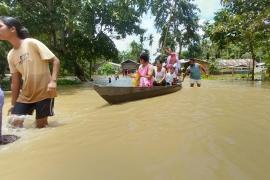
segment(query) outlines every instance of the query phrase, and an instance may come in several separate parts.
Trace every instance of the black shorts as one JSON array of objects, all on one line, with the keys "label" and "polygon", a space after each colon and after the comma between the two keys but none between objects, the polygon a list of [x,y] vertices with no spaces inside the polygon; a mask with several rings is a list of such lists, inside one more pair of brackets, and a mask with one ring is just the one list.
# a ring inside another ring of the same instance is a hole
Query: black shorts
[{"label": "black shorts", "polygon": [[47,98],[49,99],[45,99],[38,102],[32,103],[24,103],[16,102],[15,106],[12,111],[12,114],[21,115],[32,115],[34,110],[36,111],[36,119],[41,119],[49,116],[53,116],[54,114],[53,110],[54,104],[54,98]]}]

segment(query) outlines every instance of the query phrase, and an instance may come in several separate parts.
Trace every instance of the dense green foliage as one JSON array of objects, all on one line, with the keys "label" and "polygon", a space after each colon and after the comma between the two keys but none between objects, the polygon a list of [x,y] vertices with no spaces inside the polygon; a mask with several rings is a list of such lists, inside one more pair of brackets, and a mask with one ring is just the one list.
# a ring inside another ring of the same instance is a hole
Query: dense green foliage
[{"label": "dense green foliage", "polygon": [[[80,80],[84,81],[91,76],[98,64],[105,62],[109,60],[118,63],[122,60],[131,59],[136,61],[143,48],[142,43],[147,40],[150,46],[153,42],[153,36],[145,37],[144,30],[140,28],[140,22],[143,14],[150,10],[156,18],[156,26],[158,30],[163,29],[160,41],[163,47],[168,45],[174,48],[178,45],[181,48],[190,44],[194,46],[194,42],[198,40],[196,32],[198,28],[198,18],[197,14],[198,10],[191,0],[171,1],[149,0],[60,0],[56,1],[50,0],[43,0],[33,1],[27,0],[21,1],[15,0],[3,0],[0,4],[0,14],[18,17],[29,30],[32,36],[42,41],[51,48],[61,61],[61,75],[76,75]],[[132,34],[140,34],[140,44],[134,41],[131,45],[131,50],[119,54],[113,41],[114,38],[119,39]],[[5,57],[9,48],[2,45],[0,51],[1,55],[1,59]],[[5,69],[6,61],[1,68]]]},{"label": "dense green foliage", "polygon": [[[148,6],[148,1],[136,0],[115,0],[111,1],[105,0],[62,0],[56,1],[50,0],[28,1],[30,0],[18,1],[3,0],[0,5],[1,15],[17,16],[29,30],[32,36],[41,40],[51,48],[61,60],[61,70],[63,74],[75,74],[80,80],[84,81],[88,78],[90,78],[95,66],[97,60],[113,60],[118,59],[118,51],[111,38],[120,38],[132,34],[142,34],[144,31],[139,26],[141,14],[146,11]],[[1,52],[6,51],[2,54],[7,54],[7,48],[1,47]]]},{"label": "dense green foliage", "polygon": [[[137,61],[139,55],[144,49],[143,45],[148,40],[151,47],[153,40],[153,35],[145,35],[145,30],[140,27],[141,18],[144,13],[151,12],[155,19],[155,25],[157,32],[161,34],[159,41],[160,51],[164,57],[164,48],[169,47],[178,52],[182,58],[188,58],[192,57],[210,60],[213,72],[217,71],[215,60],[217,58],[252,58],[254,62],[259,60],[265,62],[270,76],[270,5],[269,0],[251,0],[247,1],[239,0],[221,0],[223,7],[215,16],[213,23],[207,22],[201,27],[204,33],[201,37],[198,33],[200,28],[198,15],[199,11],[193,0],[179,0],[175,1],[167,0],[56,0],[39,0],[35,1],[29,0],[2,0],[0,3],[0,14],[18,17],[29,30],[31,35],[45,43],[61,59],[61,75],[75,75],[82,81],[90,79],[92,74],[104,63],[109,61],[120,63],[121,61],[129,59]],[[133,41],[130,45],[130,49],[119,53],[112,39],[120,39],[132,34],[140,35],[139,42]],[[0,42],[0,69],[2,78],[7,68],[6,56],[10,47],[7,43]]]},{"label": "dense green foliage", "polygon": [[196,33],[199,27],[198,22],[199,21],[198,14],[199,9],[195,5],[192,0],[179,0],[175,1],[163,0],[152,0],[152,12],[155,17],[155,25],[157,28],[158,32],[161,32],[160,46],[163,47],[160,49],[164,50],[164,48],[168,46],[175,50],[176,50],[176,47],[179,47],[179,54],[181,54],[182,48],[188,46],[195,46],[199,41],[199,35]]},{"label": "dense green foliage", "polygon": [[130,45],[130,46],[129,50],[121,52],[119,55],[119,59],[122,61],[128,60],[132,60],[136,62],[139,62],[139,57],[142,52],[146,52],[149,53],[149,51],[148,50],[143,48],[143,44],[141,42],[140,44],[135,41],[132,41]]},{"label": "dense green foliage", "polygon": [[115,74],[115,71],[112,65],[108,63],[106,63],[102,65],[99,69],[99,74],[106,75]]}]

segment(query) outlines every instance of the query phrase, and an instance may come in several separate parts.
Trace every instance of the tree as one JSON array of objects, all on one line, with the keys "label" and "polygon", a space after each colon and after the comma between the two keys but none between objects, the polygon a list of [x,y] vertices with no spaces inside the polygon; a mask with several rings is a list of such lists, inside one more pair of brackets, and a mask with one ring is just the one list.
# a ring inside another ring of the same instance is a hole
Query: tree
[{"label": "tree", "polygon": [[[224,9],[216,16],[214,27],[214,36],[218,37],[213,39],[214,41],[219,39],[219,41],[225,41],[225,45],[227,41],[234,42],[241,42],[248,52],[250,52],[253,60],[252,80],[254,80],[254,72],[256,57],[256,52],[261,45],[268,42],[269,38],[269,24],[268,24],[270,17],[270,5],[268,0],[263,0],[259,1],[253,0],[248,1],[236,0],[223,0]],[[224,22],[224,18],[221,20],[217,17],[226,17],[225,18],[225,23],[222,27],[222,21]],[[223,43],[219,43],[220,45]]]},{"label": "tree", "polygon": [[62,71],[64,70],[74,74],[83,81],[90,77],[93,71],[96,61],[101,59],[112,60],[118,56],[118,52],[111,38],[115,36],[120,37],[124,37],[131,34],[141,34],[144,32],[139,26],[141,16],[147,9],[148,1],[134,0],[60,0],[56,1],[50,0],[44,0],[32,1],[28,0],[22,1],[16,1],[2,0],[8,7],[8,14],[19,17],[25,25],[30,31],[33,36],[41,40],[51,48],[60,57],[62,64]]},{"label": "tree", "polygon": [[104,74],[108,75],[116,73],[115,72],[115,71],[112,65],[108,63],[106,63],[102,65],[99,70],[101,74],[103,74],[104,76]]},{"label": "tree", "polygon": [[139,44],[134,41],[132,41],[130,45],[131,49],[130,53],[131,57],[131,59],[136,61],[140,58],[139,57],[143,50],[143,48],[142,44]]},{"label": "tree", "polygon": [[160,41],[160,45],[162,49],[168,45],[175,47],[178,46],[179,48],[180,55],[183,47],[198,41],[198,37],[197,31],[199,27],[198,22],[199,19],[197,14],[199,10],[192,2],[192,0],[179,0],[175,1],[167,0],[166,1],[160,0],[152,0],[151,7],[152,12],[155,17],[155,25],[159,33],[160,31],[162,35]]},{"label": "tree", "polygon": [[137,41],[132,41],[129,46],[130,46],[130,50],[121,52],[119,55],[119,59],[121,59],[121,61],[124,61],[129,59],[134,61],[138,61],[139,59],[140,54],[144,51],[149,53],[150,52],[146,49],[144,49],[142,44],[140,43],[135,42]]}]

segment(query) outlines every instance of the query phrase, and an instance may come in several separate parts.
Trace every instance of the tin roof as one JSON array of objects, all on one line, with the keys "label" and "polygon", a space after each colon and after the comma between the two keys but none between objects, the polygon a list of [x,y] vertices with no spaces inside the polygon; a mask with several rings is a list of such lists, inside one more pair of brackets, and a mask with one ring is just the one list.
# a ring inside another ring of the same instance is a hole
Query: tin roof
[{"label": "tin roof", "polygon": [[219,66],[228,67],[247,67],[252,66],[252,59],[218,59],[217,61]]},{"label": "tin roof", "polygon": [[132,60],[127,60],[122,62],[121,61],[121,65],[126,63],[130,63],[131,61],[131,63],[140,64]]}]

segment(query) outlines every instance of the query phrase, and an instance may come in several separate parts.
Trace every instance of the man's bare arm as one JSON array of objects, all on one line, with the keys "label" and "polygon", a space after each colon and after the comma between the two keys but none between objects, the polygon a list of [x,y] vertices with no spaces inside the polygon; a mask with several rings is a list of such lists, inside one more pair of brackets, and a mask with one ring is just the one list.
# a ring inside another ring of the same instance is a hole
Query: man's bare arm
[{"label": "man's bare arm", "polygon": [[52,70],[51,81],[56,81],[57,79],[58,74],[59,72],[60,66],[60,62],[58,58],[57,57],[53,57],[55,58],[51,59],[51,61],[50,61],[52,65]]},{"label": "man's bare arm", "polygon": [[60,62],[58,58],[56,57],[55,57],[51,59],[50,62],[52,65],[52,70],[51,79],[48,85],[48,91],[55,91],[57,86],[57,79],[60,67]]},{"label": "man's bare arm", "polygon": [[11,82],[11,88],[12,94],[11,101],[11,105],[14,106],[16,102],[20,92],[21,76],[22,75],[18,72],[14,72],[16,73],[12,73]]},{"label": "man's bare arm", "polygon": [[207,77],[208,75],[208,74],[204,66],[200,65],[200,69],[206,74]]}]

